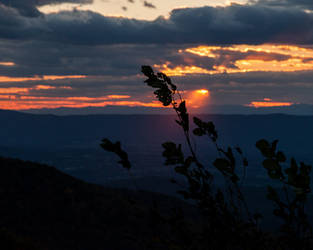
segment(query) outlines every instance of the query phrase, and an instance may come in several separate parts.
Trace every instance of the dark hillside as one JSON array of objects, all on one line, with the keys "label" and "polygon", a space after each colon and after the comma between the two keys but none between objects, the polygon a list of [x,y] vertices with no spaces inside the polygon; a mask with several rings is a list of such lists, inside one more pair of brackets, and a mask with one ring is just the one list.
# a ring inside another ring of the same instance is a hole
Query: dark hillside
[{"label": "dark hillside", "polygon": [[[152,237],[149,223],[149,212],[150,206],[154,200],[158,201],[161,210],[170,209],[171,205],[180,201],[164,196],[145,192],[110,189],[86,183],[64,174],[52,167],[35,163],[12,159],[0,158],[0,229],[0,245],[7,244],[7,239],[13,235],[13,239],[17,241],[21,239],[25,242],[25,246],[30,242],[39,249],[58,250],[83,249],[93,250],[100,249],[143,249],[143,242]],[[22,249],[14,247],[10,249]]]}]

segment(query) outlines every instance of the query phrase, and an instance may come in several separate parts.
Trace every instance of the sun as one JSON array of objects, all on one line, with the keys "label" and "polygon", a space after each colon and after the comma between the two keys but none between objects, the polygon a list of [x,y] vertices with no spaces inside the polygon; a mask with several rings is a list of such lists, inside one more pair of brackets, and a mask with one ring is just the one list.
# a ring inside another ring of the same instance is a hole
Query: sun
[{"label": "sun", "polygon": [[201,89],[194,91],[198,94],[199,94],[207,96],[209,95],[209,91],[205,89]]},{"label": "sun", "polygon": [[200,108],[204,106],[208,103],[210,95],[210,91],[206,89],[200,89],[196,90],[188,91],[187,98],[186,97],[188,105],[190,105],[191,108]]}]

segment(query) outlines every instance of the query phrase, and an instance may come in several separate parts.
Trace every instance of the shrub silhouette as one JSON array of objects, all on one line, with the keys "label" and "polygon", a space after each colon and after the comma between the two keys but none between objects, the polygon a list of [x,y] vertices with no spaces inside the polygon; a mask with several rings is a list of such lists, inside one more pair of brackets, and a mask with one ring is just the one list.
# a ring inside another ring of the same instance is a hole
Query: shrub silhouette
[{"label": "shrub silhouette", "polygon": [[[202,165],[191,142],[190,120],[185,101],[180,94],[177,87],[168,76],[162,73],[155,74],[151,66],[142,66],[142,72],[147,78],[144,83],[155,89],[154,94],[165,107],[171,105],[177,115],[177,123],[183,131],[189,153],[187,156],[182,149],[182,145],[169,141],[162,144],[165,161],[165,165],[173,166],[177,174],[185,178],[187,186],[177,192],[186,200],[190,200],[199,209],[201,220],[195,225],[186,223],[182,210],[176,209],[172,218],[162,218],[157,209],[153,209],[156,220],[166,222],[172,229],[173,234],[170,240],[157,239],[158,243],[163,242],[163,247],[170,249],[312,249],[312,229],[306,213],[306,201],[311,190],[310,182],[311,167],[302,162],[298,165],[296,160],[292,158],[289,166],[286,165],[286,155],[277,149],[278,140],[271,143],[263,139],[257,142],[256,146],[264,157],[263,166],[267,171],[269,178],[281,184],[281,188],[275,189],[269,185],[267,189],[267,198],[275,203],[274,215],[282,219],[283,223],[279,234],[268,234],[259,229],[259,220],[263,215],[251,212],[242,191],[242,182],[245,177],[245,173],[241,178],[238,173],[240,169],[244,173],[249,163],[240,147],[223,147],[219,144],[217,131],[213,122],[205,122],[195,116],[193,120],[195,127],[192,132],[194,136],[207,138],[216,148],[218,156],[210,166]],[[103,139],[101,146],[104,150],[115,153],[120,159],[119,163],[128,170],[132,169],[127,153],[122,150],[120,142],[113,143],[108,139]],[[226,186],[224,189],[214,186],[214,176],[211,169],[217,169],[224,177]],[[181,186],[175,178],[170,181]]]}]

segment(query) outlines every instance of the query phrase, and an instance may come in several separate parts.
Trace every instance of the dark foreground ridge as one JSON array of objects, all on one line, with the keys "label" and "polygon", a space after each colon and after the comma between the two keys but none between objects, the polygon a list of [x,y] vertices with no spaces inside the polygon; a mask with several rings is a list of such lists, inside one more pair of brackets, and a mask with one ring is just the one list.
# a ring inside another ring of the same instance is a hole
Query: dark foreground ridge
[{"label": "dark foreground ridge", "polygon": [[165,196],[142,191],[135,191],[112,189],[86,183],[63,173],[52,167],[31,162],[27,162],[15,159],[0,158],[0,243],[1,249],[18,249],[22,250],[33,249],[61,250],[82,249],[94,250],[101,249],[144,249],[143,244],[153,236],[149,217],[152,204],[157,201],[161,210],[165,211],[175,204],[183,204],[178,200]]}]

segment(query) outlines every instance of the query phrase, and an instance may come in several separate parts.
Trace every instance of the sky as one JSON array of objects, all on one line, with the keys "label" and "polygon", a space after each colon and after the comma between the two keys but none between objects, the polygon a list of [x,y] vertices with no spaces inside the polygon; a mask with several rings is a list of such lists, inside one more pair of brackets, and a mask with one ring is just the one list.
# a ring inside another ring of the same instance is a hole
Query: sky
[{"label": "sky", "polygon": [[157,0],[2,0],[0,4],[0,109],[18,110],[68,108],[102,108],[111,107],[156,109],[162,108],[153,95],[152,90],[143,83],[144,78],[140,72],[141,65],[151,65],[156,71],[160,71],[170,76],[178,86],[191,109],[206,112],[212,106],[249,107],[253,109],[302,106],[310,107],[313,113],[313,2],[309,0],[239,0],[235,1],[221,0]]}]

